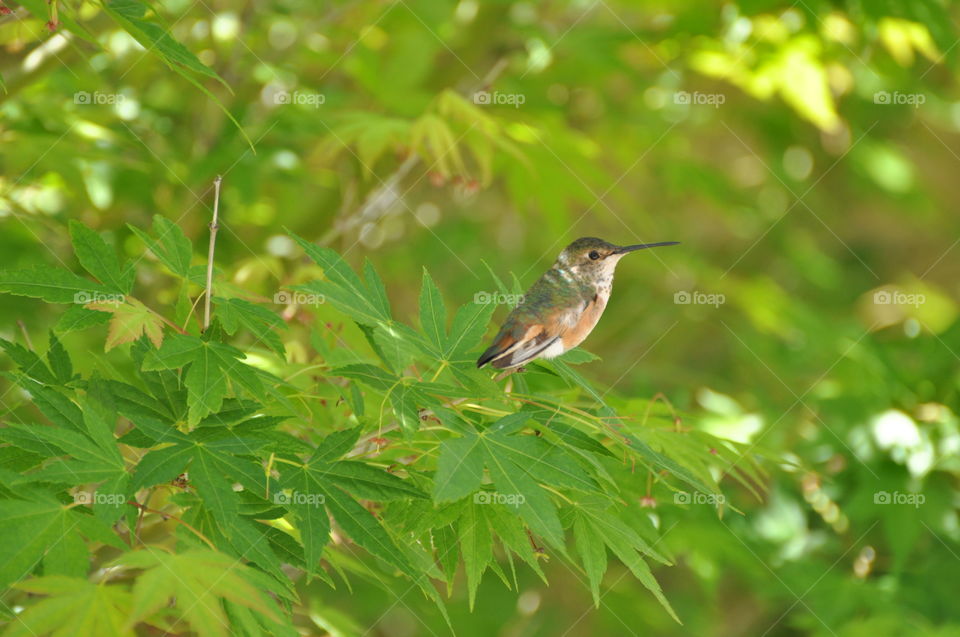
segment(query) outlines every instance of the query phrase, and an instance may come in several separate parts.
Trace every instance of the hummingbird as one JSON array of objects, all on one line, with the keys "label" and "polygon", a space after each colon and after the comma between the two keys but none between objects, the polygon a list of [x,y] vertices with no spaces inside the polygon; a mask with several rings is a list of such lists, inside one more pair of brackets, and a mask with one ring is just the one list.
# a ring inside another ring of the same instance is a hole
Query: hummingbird
[{"label": "hummingbird", "polygon": [[494,368],[505,369],[518,367],[538,358],[554,358],[582,343],[598,323],[610,296],[616,266],[622,257],[634,251],[662,246],[677,245],[677,241],[619,246],[595,237],[584,237],[576,240],[564,249],[549,270],[534,283],[507,317],[491,345],[477,360],[478,368],[490,363]]}]

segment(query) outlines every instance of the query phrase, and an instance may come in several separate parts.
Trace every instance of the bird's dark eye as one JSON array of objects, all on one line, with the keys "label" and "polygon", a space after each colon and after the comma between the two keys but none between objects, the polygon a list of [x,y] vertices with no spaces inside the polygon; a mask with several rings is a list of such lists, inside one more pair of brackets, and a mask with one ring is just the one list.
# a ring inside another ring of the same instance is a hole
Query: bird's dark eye
[{"label": "bird's dark eye", "polygon": [[600,255],[596,250],[592,250],[588,255],[591,260],[597,260],[600,256]]}]

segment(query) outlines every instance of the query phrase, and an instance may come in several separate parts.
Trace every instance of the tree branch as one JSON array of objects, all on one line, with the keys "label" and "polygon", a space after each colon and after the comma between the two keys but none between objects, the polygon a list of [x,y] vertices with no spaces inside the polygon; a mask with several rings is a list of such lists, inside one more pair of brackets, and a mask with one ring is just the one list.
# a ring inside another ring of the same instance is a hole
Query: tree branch
[{"label": "tree branch", "polygon": [[213,214],[213,218],[210,224],[210,235],[208,253],[208,259],[206,281],[206,293],[204,307],[204,316],[203,327],[204,331],[209,327],[210,321],[211,304],[213,276],[216,236],[219,228],[218,221],[218,217],[220,190],[222,180],[222,176],[218,175],[214,181],[215,195]]},{"label": "tree branch", "polygon": [[[358,210],[333,227],[322,237],[317,242],[321,245],[327,245],[339,236],[344,234],[365,220],[376,220],[383,216],[390,206],[384,205],[384,201],[392,201],[399,184],[422,159],[416,153],[412,153],[401,163],[391,175],[381,182],[381,185],[370,192]],[[489,88],[500,76],[509,63],[508,59],[504,57],[499,59],[476,85],[467,94],[468,98],[475,92]]]}]

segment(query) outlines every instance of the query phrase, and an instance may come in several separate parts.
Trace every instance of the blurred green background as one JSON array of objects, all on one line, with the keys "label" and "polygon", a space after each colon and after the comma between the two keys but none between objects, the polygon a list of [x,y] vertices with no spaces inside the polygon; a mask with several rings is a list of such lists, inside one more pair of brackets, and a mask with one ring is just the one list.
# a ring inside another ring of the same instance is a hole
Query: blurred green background
[{"label": "blurred green background", "polygon": [[[544,2],[411,0],[351,2],[172,0],[152,3],[156,20],[230,86],[193,73],[204,93],[106,18],[96,2],[58,2],[60,28],[34,13],[44,2],[4,3],[14,11],[0,17],[0,71],[7,89],[0,97],[0,245],[4,267],[63,262],[75,269],[65,225],[72,218],[88,224],[132,257],[143,245],[125,224],[147,227],[156,213],[178,223],[204,250],[215,175],[224,175],[217,263],[233,284],[268,301],[283,285],[302,280],[303,258],[286,236],[288,230],[338,249],[354,265],[369,257],[384,277],[399,318],[414,317],[422,268],[427,267],[448,300],[460,304],[497,289],[488,269],[528,286],[578,236],[599,236],[619,244],[679,240],[681,246],[643,253],[622,262],[607,313],[585,346],[603,359],[579,369],[599,387],[625,398],[662,394],[717,435],[758,445],[805,467],[801,470],[773,467],[763,501],[734,493],[736,512],[648,505],[679,565],[656,572],[684,625],[678,627],[621,566],[608,572],[599,610],[577,575],[558,562],[548,568],[549,588],[526,572],[519,593],[487,575],[471,615],[461,586],[450,605],[460,635],[960,635],[960,559],[958,394],[960,235],[960,105],[956,3],[933,0],[818,2],[604,1]],[[310,612],[333,633],[396,636],[445,633],[444,625],[414,591],[402,601],[359,581],[354,590],[306,589]],[[33,300],[3,297],[0,336],[21,339],[18,321],[39,340],[63,310]],[[139,298],[170,302],[173,292],[147,274],[138,282]],[[91,344],[90,366],[103,361],[99,333],[71,334],[72,347]],[[72,17],[84,24],[94,43],[62,27]]]}]

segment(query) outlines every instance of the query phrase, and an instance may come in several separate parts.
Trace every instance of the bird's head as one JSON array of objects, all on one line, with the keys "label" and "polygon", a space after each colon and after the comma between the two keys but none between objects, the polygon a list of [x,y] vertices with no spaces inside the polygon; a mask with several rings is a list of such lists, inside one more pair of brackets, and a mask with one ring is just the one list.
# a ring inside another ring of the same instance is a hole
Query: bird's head
[{"label": "bird's head", "polygon": [[574,273],[592,278],[599,276],[611,275],[620,259],[627,254],[639,250],[656,247],[678,244],[680,242],[665,242],[619,246],[595,237],[582,237],[567,246],[561,253],[558,259],[558,265]]}]

